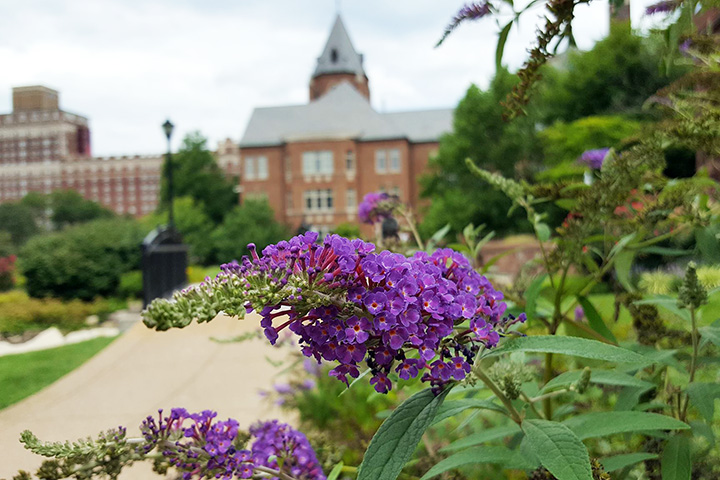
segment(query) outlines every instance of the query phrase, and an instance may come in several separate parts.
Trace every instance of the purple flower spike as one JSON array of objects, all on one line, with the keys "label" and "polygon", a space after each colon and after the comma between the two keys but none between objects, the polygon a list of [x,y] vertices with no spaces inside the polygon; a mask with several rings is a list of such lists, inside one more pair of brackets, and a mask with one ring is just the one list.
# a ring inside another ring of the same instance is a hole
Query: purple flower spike
[{"label": "purple flower spike", "polygon": [[584,164],[593,169],[600,169],[602,166],[609,152],[610,148],[602,148],[600,149],[588,150],[583,153],[578,160],[578,162]]},{"label": "purple flower spike", "polygon": [[669,13],[674,11],[680,7],[681,3],[677,1],[669,0],[664,0],[652,5],[651,5],[646,8],[646,15],[651,15],[659,13]]}]

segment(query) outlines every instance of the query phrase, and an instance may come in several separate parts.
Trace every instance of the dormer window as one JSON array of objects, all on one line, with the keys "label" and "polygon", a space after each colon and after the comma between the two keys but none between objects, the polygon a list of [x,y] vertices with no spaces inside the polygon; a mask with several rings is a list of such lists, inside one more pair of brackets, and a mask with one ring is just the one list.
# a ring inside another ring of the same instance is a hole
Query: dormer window
[{"label": "dormer window", "polygon": [[330,53],[330,58],[332,63],[337,63],[338,59],[338,50],[333,48]]}]

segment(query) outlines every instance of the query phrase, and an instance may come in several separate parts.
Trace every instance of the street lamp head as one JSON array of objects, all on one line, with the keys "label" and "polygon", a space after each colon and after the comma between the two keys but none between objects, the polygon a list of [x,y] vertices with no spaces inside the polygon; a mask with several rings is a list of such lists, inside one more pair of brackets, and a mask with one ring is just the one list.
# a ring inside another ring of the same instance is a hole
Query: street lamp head
[{"label": "street lamp head", "polygon": [[169,141],[171,137],[173,130],[174,126],[170,121],[168,118],[162,126],[168,140]]}]

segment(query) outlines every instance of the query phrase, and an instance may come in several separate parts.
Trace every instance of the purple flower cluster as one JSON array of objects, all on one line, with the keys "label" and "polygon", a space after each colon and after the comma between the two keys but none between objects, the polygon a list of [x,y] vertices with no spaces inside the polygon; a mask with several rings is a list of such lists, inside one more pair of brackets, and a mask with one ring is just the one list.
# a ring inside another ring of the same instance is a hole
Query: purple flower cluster
[{"label": "purple flower cluster", "polygon": [[173,408],[169,416],[163,417],[160,409],[157,421],[149,415],[140,427],[146,443],[141,448],[146,454],[157,447],[165,459],[182,473],[183,480],[195,478],[220,478],[224,480],[235,478],[251,478],[258,468],[266,467],[278,471],[278,458],[282,462],[284,471],[291,471],[295,478],[303,480],[326,480],[314,452],[303,434],[276,420],[269,422],[259,422],[250,429],[251,436],[256,438],[249,450],[242,447],[238,434],[238,422],[233,419],[213,421],[217,414],[209,410],[192,414],[181,408]]},{"label": "purple flower cluster", "polygon": [[649,6],[646,9],[646,15],[652,15],[658,13],[669,13],[674,11],[680,7],[681,3],[677,1],[671,0],[664,0]]},{"label": "purple flower cluster", "polygon": [[255,439],[252,445],[252,453],[254,461],[274,469],[279,469],[280,464],[294,477],[298,479],[325,479],[325,478],[314,451],[303,434],[286,424],[274,420],[266,422],[258,422],[250,428],[250,433]]},{"label": "purple flower cluster", "polygon": [[[374,253],[374,246],[359,239],[351,240],[335,235],[328,235],[321,245],[316,243],[317,235],[311,232],[265,248],[260,258],[251,245],[252,258],[245,257],[242,262],[224,265],[220,275],[234,275],[244,280],[248,289],[265,281],[284,289],[288,295],[265,300],[260,312],[265,335],[274,344],[280,331],[287,328],[299,336],[303,354],[309,357],[339,364],[329,373],[348,384],[348,377],[358,378],[360,363],[365,361],[372,373],[371,383],[378,392],[385,393],[392,388],[391,373],[405,380],[419,376],[436,388],[452,380],[462,380],[469,372],[480,346],[493,347],[510,324],[526,319],[524,314],[519,317],[503,316],[506,309],[502,293],[495,290],[485,277],[474,271],[465,257],[449,249],[438,250],[431,255],[420,251],[410,258],[387,251]],[[289,318],[277,326],[275,320],[283,315]]]},{"label": "purple flower cluster", "polygon": [[579,157],[578,162],[584,164],[593,169],[600,169],[602,166],[610,150],[609,148],[600,148],[602,149],[587,150]]},{"label": "purple flower cluster", "polygon": [[390,195],[384,192],[372,192],[365,195],[358,207],[358,215],[360,220],[365,223],[374,223],[392,216],[393,210],[398,206],[399,202],[398,197]]}]

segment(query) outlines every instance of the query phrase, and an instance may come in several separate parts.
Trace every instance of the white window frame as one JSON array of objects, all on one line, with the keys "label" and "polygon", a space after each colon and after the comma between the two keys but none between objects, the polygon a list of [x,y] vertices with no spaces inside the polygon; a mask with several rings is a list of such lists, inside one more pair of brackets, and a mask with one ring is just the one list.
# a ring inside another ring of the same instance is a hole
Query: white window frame
[{"label": "white window frame", "polygon": [[334,199],[334,193],[332,189],[317,189],[313,190],[307,190],[303,192],[303,211],[306,213],[333,213],[335,204]]},{"label": "white window frame", "polygon": [[269,171],[268,158],[265,156],[258,156],[256,159],[256,172],[258,180],[265,180],[269,178]]},{"label": "white window frame", "polygon": [[255,165],[255,157],[244,157],[243,178],[245,180],[255,180],[257,176]]},{"label": "white window frame", "polygon": [[334,172],[334,156],[332,151],[328,150],[318,150],[314,151],[307,151],[302,153],[302,172],[304,176],[332,176]]},{"label": "white window frame", "polygon": [[388,171],[392,173],[399,173],[401,170],[401,164],[400,149],[388,149]]},{"label": "white window frame", "polygon": [[375,151],[375,169],[376,173],[382,174],[387,173],[387,151],[380,149]]}]

